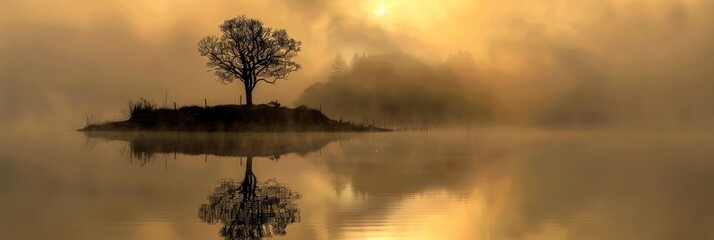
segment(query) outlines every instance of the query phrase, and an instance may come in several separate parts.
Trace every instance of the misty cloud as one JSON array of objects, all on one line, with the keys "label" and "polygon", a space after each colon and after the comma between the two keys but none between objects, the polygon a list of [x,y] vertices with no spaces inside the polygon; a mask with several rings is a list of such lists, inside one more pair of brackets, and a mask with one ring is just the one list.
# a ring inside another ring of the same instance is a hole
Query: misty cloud
[{"label": "misty cloud", "polygon": [[205,61],[196,54],[196,43],[201,37],[217,33],[217,27],[223,20],[243,14],[264,20],[268,26],[286,29],[291,35],[303,42],[303,52],[296,60],[305,67],[285,81],[256,88],[256,102],[276,100],[292,104],[309,85],[326,80],[329,61],[338,53],[349,56],[354,53],[382,53],[400,50],[420,56],[434,56],[437,61],[458,50],[471,51],[478,71],[472,76],[490,90],[498,105],[494,112],[496,119],[511,123],[531,123],[554,122],[559,125],[563,119],[588,119],[588,115],[596,115],[608,124],[663,125],[682,123],[689,125],[706,125],[714,118],[713,70],[709,66],[714,58],[714,34],[709,30],[714,22],[714,4],[705,0],[608,1],[588,0],[575,3],[563,0],[549,1],[488,2],[458,1],[436,4],[426,0],[389,2],[387,14],[381,18],[372,14],[377,2],[331,1],[314,0],[253,2],[243,1],[219,2],[185,1],[76,1],[51,3],[11,0],[0,3],[0,125],[19,131],[30,130],[50,116],[55,125],[68,130],[82,125],[82,114],[89,111],[98,112],[104,120],[121,117],[118,109],[126,100],[144,97],[163,105],[165,89],[170,88],[168,100],[189,104],[211,97],[214,103],[233,101],[241,92],[238,85],[221,86],[204,68]]},{"label": "misty cloud", "polygon": [[413,56],[401,53],[377,55],[355,55],[350,66],[343,66],[348,69],[334,73],[326,83],[317,83],[307,88],[298,100],[298,104],[303,104],[315,108],[319,107],[328,116],[348,121],[375,124],[391,127],[420,126],[440,124],[489,122],[492,120],[491,103],[486,93],[488,89],[472,88],[479,83],[467,76],[473,72],[469,69],[474,63],[464,63],[464,67],[457,61],[450,61],[452,58],[443,63],[430,64]]}]

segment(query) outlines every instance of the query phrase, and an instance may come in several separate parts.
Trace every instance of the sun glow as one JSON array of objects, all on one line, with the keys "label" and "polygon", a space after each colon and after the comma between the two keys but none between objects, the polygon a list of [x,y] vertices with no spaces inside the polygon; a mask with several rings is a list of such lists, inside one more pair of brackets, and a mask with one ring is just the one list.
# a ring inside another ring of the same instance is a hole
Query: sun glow
[{"label": "sun glow", "polygon": [[377,16],[384,16],[386,14],[386,10],[387,10],[385,6],[384,5],[381,5],[377,6],[374,10],[374,14]]}]

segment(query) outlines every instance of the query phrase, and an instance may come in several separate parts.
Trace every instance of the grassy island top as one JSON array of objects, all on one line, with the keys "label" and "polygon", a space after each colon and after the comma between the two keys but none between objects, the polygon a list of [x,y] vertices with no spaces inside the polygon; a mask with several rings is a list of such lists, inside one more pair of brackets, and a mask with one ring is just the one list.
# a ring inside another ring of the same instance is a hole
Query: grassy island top
[{"label": "grassy island top", "polygon": [[89,124],[79,131],[164,131],[247,132],[352,132],[386,131],[390,130],[373,126],[364,126],[330,119],[317,110],[302,106],[295,108],[265,105],[223,105],[203,107],[195,106],[187,106],[176,109],[158,108],[151,104],[145,102],[134,105],[130,110],[130,118],[125,121]]}]

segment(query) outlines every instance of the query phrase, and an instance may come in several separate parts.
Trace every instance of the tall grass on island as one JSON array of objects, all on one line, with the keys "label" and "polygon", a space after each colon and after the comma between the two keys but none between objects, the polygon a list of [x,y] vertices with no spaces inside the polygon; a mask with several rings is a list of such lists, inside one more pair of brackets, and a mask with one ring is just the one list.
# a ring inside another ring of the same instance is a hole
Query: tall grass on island
[{"label": "tall grass on island", "polygon": [[388,129],[372,126],[358,125],[346,122],[329,119],[318,110],[302,106],[294,108],[283,107],[276,101],[267,104],[253,105],[237,105],[233,104],[212,106],[188,106],[169,108],[160,108],[151,101],[142,98],[136,101],[129,101],[123,111],[128,115],[128,119],[124,121],[101,123],[87,122],[86,126],[79,130],[86,131],[200,131],[213,132],[217,131],[234,132],[272,132],[341,131],[351,132],[374,131],[389,131]]}]

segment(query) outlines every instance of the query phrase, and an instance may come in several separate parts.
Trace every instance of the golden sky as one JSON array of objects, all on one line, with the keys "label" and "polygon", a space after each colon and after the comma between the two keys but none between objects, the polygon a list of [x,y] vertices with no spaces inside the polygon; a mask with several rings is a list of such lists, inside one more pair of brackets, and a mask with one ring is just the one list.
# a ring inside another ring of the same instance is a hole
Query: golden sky
[{"label": "golden sky", "polygon": [[[33,0],[6,0],[0,3],[0,88],[0,121],[21,130],[23,125],[31,126],[49,111],[57,114],[57,121],[81,126],[81,114],[88,111],[98,112],[106,119],[119,118],[118,108],[128,99],[145,97],[162,105],[168,88],[168,101],[200,103],[204,97],[220,102],[234,100],[242,91],[238,85],[224,86],[218,84],[204,66],[205,62],[196,51],[196,44],[202,37],[218,33],[218,25],[225,20],[242,14],[263,20],[267,26],[286,29],[291,36],[303,42],[303,49],[297,60],[304,68],[273,86],[258,86],[254,95],[257,103],[276,99],[290,106],[308,85],[325,80],[327,64],[338,52],[348,57],[355,53],[379,53],[402,51],[438,61],[459,50],[470,51],[490,84],[512,101],[508,94],[522,95],[520,91],[533,92],[528,85],[512,88],[513,83],[534,82],[549,79],[588,79],[598,76],[617,78],[613,82],[639,84],[646,80],[655,83],[689,79],[697,83],[711,72],[704,62],[712,59],[712,30],[714,2],[707,0],[505,0],[497,1],[475,0],[432,1],[428,0],[368,0],[364,1],[288,0],[245,1],[241,0],[110,0],[104,1],[82,0],[55,1]],[[681,90],[702,89],[695,84]],[[44,109],[42,113],[31,109]]]}]

